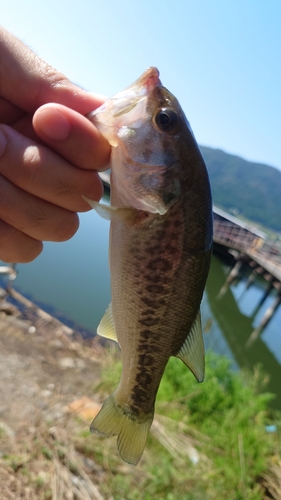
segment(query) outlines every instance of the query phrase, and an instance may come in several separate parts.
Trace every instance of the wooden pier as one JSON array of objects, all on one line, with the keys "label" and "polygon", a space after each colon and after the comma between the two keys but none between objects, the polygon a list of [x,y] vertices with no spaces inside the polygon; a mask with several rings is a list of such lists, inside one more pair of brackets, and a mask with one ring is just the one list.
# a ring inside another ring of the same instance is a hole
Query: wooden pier
[{"label": "wooden pier", "polygon": [[257,338],[269,322],[278,308],[281,302],[281,248],[268,241],[266,235],[253,226],[238,219],[215,207],[214,208],[214,249],[231,255],[235,261],[235,263],[227,278],[225,283],[220,291],[219,296],[223,295],[227,287],[242,273],[245,267],[250,268],[251,272],[246,285],[248,289],[259,275],[269,283],[255,311],[255,315],[271,292],[275,289],[275,296],[272,304],[266,311],[259,325],[252,333],[247,343],[248,347]]}]

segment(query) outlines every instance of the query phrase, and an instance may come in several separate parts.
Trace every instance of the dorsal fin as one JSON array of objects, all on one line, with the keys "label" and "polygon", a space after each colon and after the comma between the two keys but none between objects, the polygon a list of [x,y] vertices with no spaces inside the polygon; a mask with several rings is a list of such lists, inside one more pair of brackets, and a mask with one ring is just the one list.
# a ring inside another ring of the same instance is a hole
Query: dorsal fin
[{"label": "dorsal fin", "polygon": [[110,303],[105,313],[98,326],[97,331],[98,335],[115,341],[118,343],[118,341],[116,333],[113,319],[112,314],[112,307],[111,303]]},{"label": "dorsal fin", "polygon": [[201,323],[201,319],[200,310],[199,310],[185,341],[177,355],[187,366],[192,372],[198,381],[198,382],[202,382],[204,379],[205,366],[204,353],[204,346]]}]

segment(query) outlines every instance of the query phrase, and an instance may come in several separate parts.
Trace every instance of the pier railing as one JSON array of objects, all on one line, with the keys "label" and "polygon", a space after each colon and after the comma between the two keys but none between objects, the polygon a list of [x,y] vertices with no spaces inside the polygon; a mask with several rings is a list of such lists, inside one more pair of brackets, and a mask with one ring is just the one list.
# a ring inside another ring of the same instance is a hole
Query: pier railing
[{"label": "pier railing", "polygon": [[214,219],[214,242],[233,249],[250,257],[254,260],[268,272],[274,276],[277,280],[281,281],[281,250],[276,245],[269,243],[263,238],[246,227],[241,227],[228,220],[224,220],[215,216]]}]

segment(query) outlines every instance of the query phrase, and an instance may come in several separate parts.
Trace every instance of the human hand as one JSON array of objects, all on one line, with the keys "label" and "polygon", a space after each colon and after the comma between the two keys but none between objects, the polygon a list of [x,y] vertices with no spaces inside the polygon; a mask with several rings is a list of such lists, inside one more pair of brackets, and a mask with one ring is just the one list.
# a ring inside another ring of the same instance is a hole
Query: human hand
[{"label": "human hand", "polygon": [[81,196],[98,201],[102,194],[102,184],[95,170],[104,170],[109,160],[110,148],[107,142],[84,115],[99,106],[103,101],[101,97],[84,91],[70,82],[66,77],[55,70],[37,56],[24,44],[2,28],[0,28],[0,219],[0,259],[7,262],[29,262],[39,255],[43,247],[42,240],[63,241],[73,236],[78,228],[79,220],[76,212],[89,210],[89,206]]}]

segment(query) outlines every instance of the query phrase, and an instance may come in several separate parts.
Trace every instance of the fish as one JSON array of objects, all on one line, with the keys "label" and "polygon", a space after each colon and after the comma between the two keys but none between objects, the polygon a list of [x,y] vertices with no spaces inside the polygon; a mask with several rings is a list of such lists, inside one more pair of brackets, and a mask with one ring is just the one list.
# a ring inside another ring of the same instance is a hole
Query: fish
[{"label": "fish", "polygon": [[109,263],[110,267],[112,300],[97,329],[97,333],[118,343],[121,350],[122,371],[120,383],[114,393],[107,398],[91,425],[91,431],[106,436],[115,435],[120,456],[127,463],[137,465],[143,454],[149,431],[153,421],[156,396],[165,368],[170,357],[175,356],[182,360],[200,382],[204,380],[204,348],[200,312],[200,305],[209,269],[212,250],[213,232],[211,191],[207,170],[190,125],[177,99],[162,85],[157,68],[151,67],[145,71],[137,81],[111,98],[106,99],[103,105],[87,116],[111,145],[110,205],[104,205],[94,201],[87,200],[102,217],[111,221],[110,226]]}]

